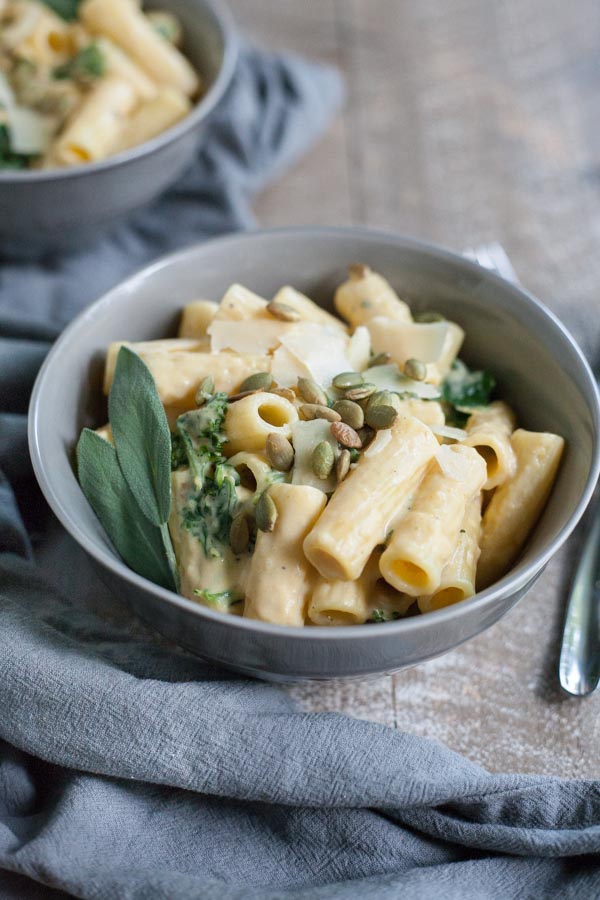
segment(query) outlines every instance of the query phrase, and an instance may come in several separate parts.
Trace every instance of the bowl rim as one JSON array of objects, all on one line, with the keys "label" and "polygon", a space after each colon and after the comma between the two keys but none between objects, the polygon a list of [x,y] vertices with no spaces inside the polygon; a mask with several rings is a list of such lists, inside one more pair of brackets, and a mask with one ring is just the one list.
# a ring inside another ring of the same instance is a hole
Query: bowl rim
[{"label": "bowl rim", "polygon": [[[63,526],[83,549],[99,564],[132,585],[200,618],[206,617],[215,624],[241,629],[249,635],[286,637],[291,640],[342,641],[353,639],[370,640],[381,634],[389,636],[434,629],[452,619],[461,619],[476,608],[490,607],[502,597],[514,595],[527,588],[572,533],[589,503],[600,475],[600,396],[595,378],[585,356],[570,332],[557,316],[521,285],[512,284],[489,270],[445,247],[388,231],[356,226],[292,226],[281,228],[259,229],[249,232],[236,232],[197,243],[163,256],[124,279],[86,308],[66,327],[49,352],[37,376],[31,396],[28,417],[28,442],[34,473],[47,502]],[[383,631],[367,623],[351,626],[315,626],[307,627],[279,625],[218,612],[159,586],[134,572],[114,553],[97,545],[80,532],[76,520],[63,505],[47,474],[38,434],[38,419],[43,400],[46,372],[69,344],[72,335],[85,328],[92,319],[126,290],[127,295],[135,294],[138,284],[162,269],[177,265],[188,257],[193,257],[208,246],[233,244],[238,241],[250,243],[270,237],[287,237],[300,240],[304,237],[355,237],[385,243],[426,254],[440,261],[460,266],[478,277],[494,282],[534,308],[540,317],[549,321],[562,341],[567,343],[577,358],[589,390],[584,395],[591,408],[594,429],[591,467],[580,498],[569,518],[551,542],[518,574],[509,573],[485,590],[462,602],[418,616],[386,622]]]},{"label": "bowl rim", "polygon": [[221,35],[223,43],[223,56],[216,78],[208,90],[182,120],[153,138],[124,151],[99,161],[72,167],[55,167],[50,169],[34,170],[0,171],[0,186],[18,184],[29,184],[68,179],[75,179],[113,168],[119,168],[156,153],[186,134],[209,115],[222,98],[232,79],[239,55],[240,46],[233,16],[226,4],[220,0],[201,0],[202,4],[209,10]]}]

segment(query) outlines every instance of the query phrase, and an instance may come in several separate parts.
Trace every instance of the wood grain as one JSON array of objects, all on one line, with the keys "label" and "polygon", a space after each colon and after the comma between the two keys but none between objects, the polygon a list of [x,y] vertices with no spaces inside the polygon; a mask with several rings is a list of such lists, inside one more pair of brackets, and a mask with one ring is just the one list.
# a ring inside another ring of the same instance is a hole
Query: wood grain
[{"label": "wood grain", "polygon": [[[593,361],[600,362],[600,255],[597,251],[600,234],[600,6],[592,0],[581,0],[575,7],[556,0],[509,0],[500,4],[477,0],[421,0],[417,3],[374,0],[230,0],[239,23],[260,44],[277,49],[285,47],[338,65],[345,74],[349,96],[344,112],[315,150],[256,201],[256,212],[261,224],[365,224],[415,235],[457,249],[492,240],[502,241],[524,283],[562,317]],[[435,738],[495,771],[522,771],[581,777],[600,777],[600,696],[581,701],[561,696],[555,677],[565,594],[581,540],[577,534],[518,607],[484,634],[439,659],[399,675],[361,684],[304,685],[289,689],[307,709],[341,711]]]}]

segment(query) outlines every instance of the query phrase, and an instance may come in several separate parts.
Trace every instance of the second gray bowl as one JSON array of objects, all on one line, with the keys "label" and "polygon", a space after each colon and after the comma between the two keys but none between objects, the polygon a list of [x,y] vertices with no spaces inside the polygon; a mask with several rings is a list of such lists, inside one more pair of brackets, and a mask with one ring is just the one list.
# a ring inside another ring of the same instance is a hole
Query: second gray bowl
[{"label": "second gray bowl", "polygon": [[[202,656],[239,671],[270,679],[321,679],[335,677],[359,677],[408,667],[450,650],[495,622],[525,593],[580,519],[598,477],[600,413],[594,379],[582,354],[562,324],[531,295],[455,254],[397,236],[357,229],[306,228],[236,235],[196,246],[159,261],[118,286],[78,317],[57,342],[39,374],[30,408],[30,447],[37,478],[52,509],[66,528],[97,563],[104,579],[159,631]],[[566,437],[566,451],[557,482],[543,516],[519,561],[502,580],[469,600],[436,612],[385,624],[348,627],[286,627],[220,614],[154,585],[127,568],[116,555],[79,486],[74,471],[74,448],[82,427],[104,424],[106,410],[101,388],[104,356],[109,341],[144,340],[175,334],[181,307],[193,297],[220,298],[230,283],[238,281],[267,298],[289,283],[330,309],[334,289],[344,278],[348,263],[363,261],[384,274],[415,310],[436,308],[463,326],[467,335],[463,356],[470,364],[491,370],[498,379],[499,393],[514,406],[521,424],[528,429],[554,431]]]},{"label": "second gray bowl", "polygon": [[177,124],[152,140],[100,162],[75,167],[36,171],[0,171],[0,251],[19,257],[33,258],[54,249],[69,250],[90,241],[115,220],[152,200],[171,185],[189,163],[209,126],[208,116],[223,96],[231,80],[238,54],[237,41],[231,15],[219,0],[146,0],[147,8],[169,9],[181,19],[185,36],[184,52],[201,76],[205,87],[205,92],[190,114]]}]

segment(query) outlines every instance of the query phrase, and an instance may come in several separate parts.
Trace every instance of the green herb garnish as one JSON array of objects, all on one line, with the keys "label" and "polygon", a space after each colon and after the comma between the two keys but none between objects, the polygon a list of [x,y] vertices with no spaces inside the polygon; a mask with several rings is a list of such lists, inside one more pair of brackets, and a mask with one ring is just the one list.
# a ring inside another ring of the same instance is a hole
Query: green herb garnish
[{"label": "green herb garnish", "polygon": [[211,592],[205,589],[195,589],[193,593],[207,603],[220,609],[227,608],[242,602],[243,598],[238,596],[232,590],[227,590],[220,592]]},{"label": "green herb garnish", "polygon": [[376,624],[386,622],[397,620],[402,616],[396,611],[390,611],[382,609],[374,609],[368,622]]},{"label": "green herb garnish", "polygon": [[72,21],[76,19],[78,14],[78,8],[82,0],[42,0],[42,2],[56,13],[60,17],[68,21]]},{"label": "green herb garnish", "polygon": [[192,475],[195,488],[182,511],[183,526],[201,541],[206,557],[211,558],[221,557],[223,548],[228,542],[233,517],[238,503],[236,489],[240,476],[223,455],[223,445],[226,441],[223,425],[227,409],[227,394],[217,392],[205,402],[203,406],[179,417],[177,421],[173,457],[177,463],[184,451]]},{"label": "green herb garnish", "polygon": [[109,418],[115,443],[114,447],[90,429],[84,429],[77,445],[78,474],[81,487],[118,553],[133,570],[160,585],[176,591],[178,587],[177,565],[167,526],[171,503],[170,467],[171,451],[170,433],[167,420],[151,374],[139,356],[125,346],[119,352],[109,399]]},{"label": "green herb garnish", "polygon": [[70,79],[86,84],[103,76],[106,70],[105,57],[97,43],[92,43],[83,49],[67,62],[55,68],[53,74],[55,79],[59,80]]},{"label": "green herb garnish", "polygon": [[471,371],[462,360],[456,359],[441,388],[443,400],[450,406],[446,419],[448,424],[458,427],[464,427],[470,414],[471,409],[488,405],[490,401],[490,397],[496,385],[494,377],[488,371]]}]

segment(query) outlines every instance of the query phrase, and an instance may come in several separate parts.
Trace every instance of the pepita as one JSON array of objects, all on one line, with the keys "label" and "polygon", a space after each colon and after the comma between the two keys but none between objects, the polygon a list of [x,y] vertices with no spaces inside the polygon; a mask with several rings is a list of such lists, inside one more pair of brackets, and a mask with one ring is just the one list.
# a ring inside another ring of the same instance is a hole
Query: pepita
[{"label": "pepita", "polygon": [[227,402],[230,403],[236,402],[249,396],[259,393],[264,392],[264,388],[257,388],[257,389],[241,391],[235,394],[230,395],[227,399]]},{"label": "pepita", "polygon": [[349,399],[343,399],[335,402],[333,408],[341,417],[342,421],[356,430],[362,427],[364,423],[364,413],[362,408],[356,403]]},{"label": "pepita", "polygon": [[331,425],[331,433],[335,438],[343,447],[359,449],[362,447],[362,443],[361,439],[355,430],[350,426],[340,421],[341,422],[336,422]]},{"label": "pepita", "polygon": [[388,352],[380,352],[371,359],[369,363],[369,367],[375,367],[388,364],[391,359],[391,354]]},{"label": "pepita", "polygon": [[365,383],[346,391],[345,396],[348,400],[357,402],[368,398],[377,391],[377,386],[371,383]]},{"label": "pepita", "polygon": [[327,396],[324,390],[312,379],[304,377],[298,377],[298,391],[300,396],[306,403],[327,406]]},{"label": "pepita", "polygon": [[333,449],[331,445],[328,441],[321,441],[316,446],[312,454],[311,463],[314,474],[321,480],[326,480],[331,473],[335,462],[335,458]]},{"label": "pepita", "polygon": [[296,395],[291,388],[283,387],[277,388],[270,388],[268,392],[275,394],[282,397],[286,399],[290,402],[294,402],[296,399]]},{"label": "pepita", "polygon": [[422,360],[414,358],[409,358],[405,363],[403,369],[404,374],[409,378],[416,381],[424,381],[427,375],[427,366]]},{"label": "pepita", "polygon": [[393,406],[381,403],[367,408],[365,416],[367,423],[370,427],[377,430],[390,428],[398,416],[398,411]]},{"label": "pepita", "polygon": [[196,393],[195,398],[196,405],[199,407],[203,405],[215,392],[215,387],[213,378],[211,376],[207,376],[201,381]]},{"label": "pepita", "polygon": [[269,495],[267,491],[261,494],[255,509],[255,519],[258,529],[264,532],[268,533],[273,531],[278,517],[278,512],[275,504],[273,500]]},{"label": "pepita", "polygon": [[360,373],[354,372],[343,372],[335,376],[332,382],[334,387],[340,390],[345,390],[361,384],[365,381],[363,377]]},{"label": "pepita", "polygon": [[301,315],[293,308],[287,304],[275,301],[271,301],[266,308],[269,313],[274,317],[282,321],[289,322],[297,322],[301,321]]},{"label": "pepita", "polygon": [[250,537],[250,530],[247,516],[243,513],[238,515],[232,520],[229,536],[229,542],[232,550],[235,555],[239,555],[243,553],[248,549]]},{"label": "pepita", "polygon": [[258,372],[247,377],[240,386],[239,391],[241,393],[248,391],[261,390],[268,390],[273,384],[273,379],[271,373],[267,372]]},{"label": "pepita", "polygon": [[286,439],[283,435],[275,433],[270,433],[267,437],[265,448],[265,453],[268,461],[272,468],[282,472],[288,472],[292,466],[294,459],[294,451],[290,441]]},{"label": "pepita", "polygon": [[351,451],[345,448],[341,452],[336,462],[335,469],[336,467],[336,476],[338,483],[344,480],[349,471],[351,460]]},{"label": "pepita", "polygon": [[300,418],[307,420],[312,420],[322,418],[330,422],[336,423],[341,421],[341,415],[334,410],[324,405],[305,403],[299,409]]}]

